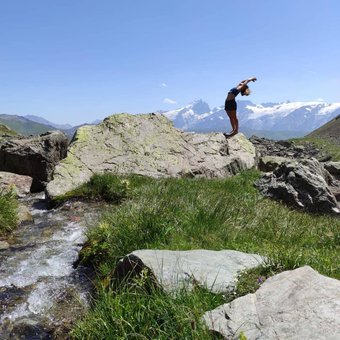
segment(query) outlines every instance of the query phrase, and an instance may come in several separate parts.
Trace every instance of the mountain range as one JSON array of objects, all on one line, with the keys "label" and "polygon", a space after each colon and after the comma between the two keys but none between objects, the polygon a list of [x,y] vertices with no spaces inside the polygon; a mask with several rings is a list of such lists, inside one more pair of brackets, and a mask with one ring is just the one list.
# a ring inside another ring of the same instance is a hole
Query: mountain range
[{"label": "mountain range", "polygon": [[33,121],[23,116],[17,115],[0,114],[0,123],[6,126],[12,130],[22,135],[35,135],[44,133],[50,130],[54,130],[57,129],[53,127],[50,122],[46,124]]},{"label": "mountain range", "polygon": [[[275,103],[255,104],[250,101],[238,101],[238,115],[240,131],[249,137],[252,135],[274,139],[285,139],[304,136],[319,128],[336,117],[340,115],[340,103],[310,102],[293,102]],[[200,99],[183,107],[174,110],[166,111],[159,111],[155,114],[163,114],[168,118],[173,121],[175,127],[186,131],[199,132],[230,132],[230,122],[223,107],[216,107],[211,109],[208,103]],[[4,124],[14,131],[23,135],[40,134],[50,130],[58,129],[63,131],[71,138],[78,127],[86,124],[71,127],[69,124],[55,124],[39,116],[29,115],[24,116],[14,115],[0,114],[0,124]],[[98,124],[101,120],[96,120],[91,124]],[[340,136],[340,132],[334,131]]]},{"label": "mountain range", "polygon": [[[340,114],[340,103],[335,103],[331,104],[323,102],[293,102],[275,103],[255,104],[249,101],[238,101],[238,115],[240,130],[249,136],[253,134],[260,136],[276,139],[281,139],[297,137],[301,137],[320,127]],[[223,107],[218,107],[211,109],[207,103],[202,100],[198,100],[186,106],[175,110],[160,112],[174,122],[175,127],[188,131],[199,132],[209,132],[213,131],[220,132],[228,132],[230,128],[229,120]]]},{"label": "mountain range", "polygon": [[[47,120],[39,116],[31,115],[19,116],[21,115],[16,115],[0,114],[0,124],[11,129],[13,133],[13,131],[19,134],[24,136],[41,134],[53,130],[61,130],[71,139],[76,131],[80,126],[87,125],[86,123],[77,126],[73,126],[69,124],[57,124]],[[95,120],[91,124],[98,124],[102,120]]]}]

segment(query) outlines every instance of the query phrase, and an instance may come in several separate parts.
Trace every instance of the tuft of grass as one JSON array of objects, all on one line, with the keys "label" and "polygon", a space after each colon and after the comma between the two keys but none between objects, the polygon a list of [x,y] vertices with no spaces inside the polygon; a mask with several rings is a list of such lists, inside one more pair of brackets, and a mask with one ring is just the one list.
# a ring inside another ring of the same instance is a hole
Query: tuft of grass
[{"label": "tuft of grass", "polygon": [[172,296],[159,290],[145,291],[142,286],[124,286],[118,291],[104,289],[100,288],[93,311],[85,317],[83,321],[76,326],[72,332],[72,337],[78,339],[162,339],[166,340],[171,339],[221,339],[221,337],[212,336],[204,326],[201,318],[204,312],[208,310],[211,305],[221,305],[224,301],[222,294],[214,294],[201,288],[197,287],[194,292],[190,292],[183,290]]},{"label": "tuft of grass", "polygon": [[[112,338],[123,339],[211,339],[214,335],[208,335],[205,329],[199,326],[200,320],[191,315],[200,315],[224,302],[228,302],[236,297],[255,291],[266,278],[280,271],[293,269],[305,265],[309,265],[324,275],[340,278],[340,241],[340,219],[335,217],[309,214],[304,212],[292,210],[285,206],[261,196],[252,183],[261,175],[256,171],[246,171],[232,178],[220,180],[196,179],[151,179],[137,176],[125,177],[129,184],[128,196],[118,205],[113,205],[108,213],[104,214],[97,226],[88,232],[88,242],[81,252],[82,262],[93,265],[96,270],[101,283],[109,278],[118,260],[127,254],[137,249],[159,249],[182,250],[205,248],[214,250],[229,249],[261,254],[268,259],[267,265],[247,272],[240,276],[236,290],[222,297],[197,289],[174,296],[156,293],[138,293],[127,290],[113,291],[100,288],[93,308],[84,320],[77,325],[73,334],[78,339]],[[190,329],[189,320],[194,320],[195,332]],[[115,334],[116,328],[121,330]],[[181,313],[186,310],[189,314]]]},{"label": "tuft of grass", "polygon": [[10,190],[11,191],[0,190],[0,236],[1,236],[9,232],[16,227],[18,222],[18,218],[17,214],[18,204],[14,191]]},{"label": "tuft of grass", "polygon": [[85,183],[77,188],[63,195],[57,197],[53,199],[52,205],[60,204],[72,198],[82,199],[89,200],[103,200],[112,203],[118,204],[122,202],[128,195],[129,185],[129,181],[121,177],[118,177],[110,173],[106,173],[102,174],[94,174],[91,178],[89,182]]}]

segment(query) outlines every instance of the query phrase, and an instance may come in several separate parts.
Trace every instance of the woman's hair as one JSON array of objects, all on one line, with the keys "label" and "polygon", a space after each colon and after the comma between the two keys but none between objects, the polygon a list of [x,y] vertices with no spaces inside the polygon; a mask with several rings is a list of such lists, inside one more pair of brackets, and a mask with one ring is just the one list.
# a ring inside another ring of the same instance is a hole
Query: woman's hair
[{"label": "woman's hair", "polygon": [[248,85],[245,85],[243,90],[241,91],[241,95],[244,96],[244,95],[248,96],[251,92],[251,91]]}]

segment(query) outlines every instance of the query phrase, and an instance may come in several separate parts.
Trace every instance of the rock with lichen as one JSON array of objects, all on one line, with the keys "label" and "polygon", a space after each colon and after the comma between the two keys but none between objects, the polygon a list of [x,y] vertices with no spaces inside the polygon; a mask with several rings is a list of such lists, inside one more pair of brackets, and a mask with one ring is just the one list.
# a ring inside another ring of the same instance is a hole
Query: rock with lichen
[{"label": "rock with lichen", "polygon": [[47,186],[47,196],[52,199],[69,191],[89,180],[94,173],[138,174],[156,178],[165,177],[191,177],[224,178],[235,174],[244,169],[252,168],[255,164],[255,148],[242,133],[226,140],[222,133],[198,134],[183,132],[173,127],[172,122],[162,115],[148,114],[137,115],[123,114],[108,116],[101,124],[84,126],[78,129],[68,149],[68,156],[57,165],[54,172],[53,179]]}]

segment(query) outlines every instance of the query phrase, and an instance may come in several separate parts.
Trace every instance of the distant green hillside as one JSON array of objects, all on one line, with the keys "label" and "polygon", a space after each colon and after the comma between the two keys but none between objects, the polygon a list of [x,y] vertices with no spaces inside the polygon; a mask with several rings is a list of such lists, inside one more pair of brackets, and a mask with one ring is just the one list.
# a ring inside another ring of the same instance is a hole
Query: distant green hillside
[{"label": "distant green hillside", "polygon": [[5,135],[10,136],[14,136],[18,134],[14,131],[8,128],[6,125],[0,124],[0,136]]},{"label": "distant green hillside", "polygon": [[36,135],[44,133],[51,130],[55,130],[55,128],[54,127],[38,123],[31,121],[21,116],[13,115],[0,114],[0,124],[6,125],[8,127],[15,132],[26,136],[31,135]]},{"label": "distant green hillside", "polygon": [[8,128],[6,125],[0,124],[0,142],[1,142],[7,139],[12,137],[13,136],[17,136],[18,134],[14,131]]},{"label": "distant green hillside", "polygon": [[333,143],[338,145],[340,148],[340,115],[338,115],[338,116],[319,128],[315,130],[306,136],[308,138],[320,138],[328,140]]},{"label": "distant green hillside", "polygon": [[319,128],[315,130],[303,138],[299,139],[293,139],[300,143],[311,142],[317,146],[325,155],[331,156],[333,161],[340,161],[340,115],[338,116]]}]

